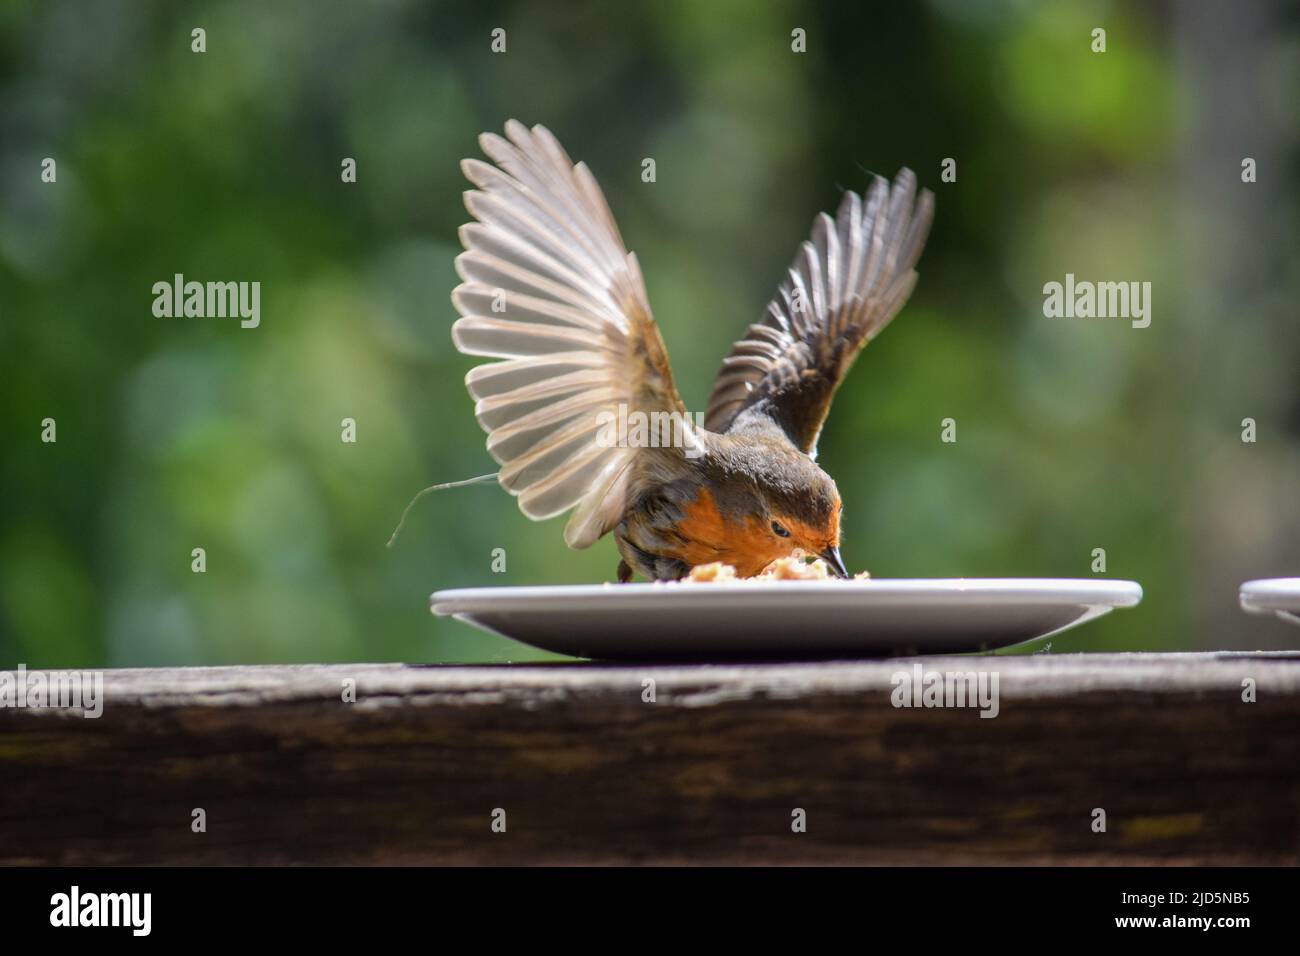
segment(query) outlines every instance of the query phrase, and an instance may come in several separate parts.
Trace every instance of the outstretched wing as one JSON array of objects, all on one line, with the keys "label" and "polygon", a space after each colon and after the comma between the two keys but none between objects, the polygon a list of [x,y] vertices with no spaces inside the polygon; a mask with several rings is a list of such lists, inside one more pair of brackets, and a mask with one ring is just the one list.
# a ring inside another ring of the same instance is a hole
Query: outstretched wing
[{"label": "outstretched wing", "polygon": [[815,219],[810,240],[804,242],[776,298],[768,305],[765,316],[734,347],[717,376],[704,421],[706,429],[724,432],[762,417],[776,423],[797,447],[815,458],[817,439],[836,390],[863,346],[894,317],[909,297],[918,276],[914,269],[926,238],[933,213],[933,196],[924,189],[917,198],[915,174],[903,168],[890,188],[883,178],[876,177],[865,199],[847,191],[834,221],[824,212]]},{"label": "outstretched wing", "polygon": [[453,326],[453,341],[463,353],[504,360],[474,367],[466,379],[491,454],[500,464],[499,479],[528,517],[541,520],[578,506],[564,532],[570,547],[585,548],[617,524],[624,510],[629,466],[638,450],[609,442],[606,414],[670,411],[685,415],[650,308],[636,258],[627,252],[602,193],[586,165],[573,163],[550,132],[539,124],[530,130],[513,120],[505,124],[506,139],[491,133],[479,137],[482,149],[497,165],[466,158],[461,169],[477,190],[465,193],[466,208],[479,221],[463,226],[459,235],[466,250],[455,261],[463,282],[451,295],[461,317]]}]

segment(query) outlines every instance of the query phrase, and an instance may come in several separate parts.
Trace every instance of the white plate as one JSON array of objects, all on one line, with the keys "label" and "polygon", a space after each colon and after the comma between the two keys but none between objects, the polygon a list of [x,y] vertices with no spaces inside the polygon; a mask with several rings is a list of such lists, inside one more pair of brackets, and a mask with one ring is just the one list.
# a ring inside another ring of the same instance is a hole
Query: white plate
[{"label": "white plate", "polygon": [[1271,614],[1293,623],[1300,624],[1300,577],[1255,580],[1246,582],[1241,585],[1239,595],[1241,607],[1249,613],[1260,614]]},{"label": "white plate", "polygon": [[577,657],[619,660],[817,659],[979,651],[1016,644],[1055,633],[1141,600],[1142,588],[1132,581],[1084,579],[900,579],[886,580],[712,584],[655,583],[477,588],[440,591],[431,596],[432,611],[543,649]]}]

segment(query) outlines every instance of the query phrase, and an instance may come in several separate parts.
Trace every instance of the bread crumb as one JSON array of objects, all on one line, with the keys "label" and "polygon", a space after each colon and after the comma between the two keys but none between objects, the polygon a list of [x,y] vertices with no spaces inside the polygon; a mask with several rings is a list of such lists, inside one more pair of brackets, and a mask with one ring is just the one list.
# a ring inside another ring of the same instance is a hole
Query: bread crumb
[{"label": "bread crumb", "polygon": [[710,582],[728,582],[738,580],[734,566],[721,562],[713,562],[693,567],[687,579],[688,581],[705,583]]},{"label": "bread crumb", "polygon": [[[686,583],[723,583],[809,580],[815,581],[839,580],[832,572],[826,562],[819,558],[809,562],[799,555],[777,559],[752,578],[743,578],[737,575],[735,567],[723,562],[714,562],[694,567],[682,581]],[[864,571],[854,576],[853,580],[870,580],[870,572]]]},{"label": "bread crumb", "polygon": [[806,563],[802,558],[794,557],[779,558],[757,575],[757,579],[774,580],[826,580],[832,577],[829,568],[823,560],[817,559]]}]

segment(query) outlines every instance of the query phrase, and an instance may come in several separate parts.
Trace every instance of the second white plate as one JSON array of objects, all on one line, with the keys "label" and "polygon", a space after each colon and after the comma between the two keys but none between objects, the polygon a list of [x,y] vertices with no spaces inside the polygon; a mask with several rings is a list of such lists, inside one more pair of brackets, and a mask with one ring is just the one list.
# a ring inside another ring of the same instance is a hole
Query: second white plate
[{"label": "second white plate", "polygon": [[1300,577],[1290,578],[1262,579],[1245,582],[1240,587],[1239,598],[1241,607],[1249,613],[1262,614],[1271,614],[1295,624],[1300,624]]},{"label": "second white plate", "polygon": [[546,650],[577,657],[613,660],[798,660],[984,651],[1047,636],[1141,600],[1142,588],[1133,581],[1084,579],[888,579],[818,582],[794,581],[711,584],[660,583],[478,588],[439,591],[431,596],[431,610]]}]

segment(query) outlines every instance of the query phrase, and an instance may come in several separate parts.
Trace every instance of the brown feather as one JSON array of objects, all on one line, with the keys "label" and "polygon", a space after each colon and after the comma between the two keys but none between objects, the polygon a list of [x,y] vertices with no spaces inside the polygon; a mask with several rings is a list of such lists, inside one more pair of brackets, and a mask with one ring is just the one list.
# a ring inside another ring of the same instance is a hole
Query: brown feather
[{"label": "brown feather", "polygon": [[815,220],[810,241],[805,241],[764,317],[736,345],[717,376],[705,419],[705,428],[721,433],[753,422],[755,414],[777,424],[796,448],[815,456],[817,439],[836,391],[863,346],[889,322],[905,302],[916,280],[914,266],[923,246],[932,213],[932,196],[924,190],[917,199],[915,177],[907,169],[900,172],[891,191],[878,176],[865,202],[856,193],[847,193],[835,220],[823,213]]}]

